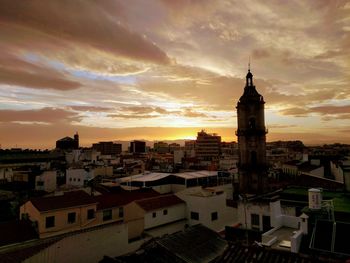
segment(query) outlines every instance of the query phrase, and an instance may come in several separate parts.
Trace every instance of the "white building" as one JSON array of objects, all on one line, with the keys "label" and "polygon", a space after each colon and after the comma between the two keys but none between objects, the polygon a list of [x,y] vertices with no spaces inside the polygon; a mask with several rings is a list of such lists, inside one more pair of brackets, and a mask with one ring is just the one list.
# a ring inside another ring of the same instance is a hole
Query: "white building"
[{"label": "white building", "polygon": [[44,171],[42,174],[35,177],[35,190],[40,190],[48,192],[52,192],[56,190],[57,176],[57,172],[55,171]]},{"label": "white building", "polygon": [[94,178],[94,175],[93,171],[89,170],[81,169],[82,168],[78,169],[67,169],[66,172],[66,184],[69,185],[78,187],[82,187],[90,180]]},{"label": "white building", "polygon": [[223,187],[216,187],[208,188],[204,189],[200,187],[192,187],[176,193],[176,195],[186,202],[186,213],[187,221],[189,225],[195,225],[200,223],[211,229],[215,231],[220,231],[224,230],[225,226],[230,225],[236,224],[238,221],[237,208],[228,207],[226,204],[227,195]]}]

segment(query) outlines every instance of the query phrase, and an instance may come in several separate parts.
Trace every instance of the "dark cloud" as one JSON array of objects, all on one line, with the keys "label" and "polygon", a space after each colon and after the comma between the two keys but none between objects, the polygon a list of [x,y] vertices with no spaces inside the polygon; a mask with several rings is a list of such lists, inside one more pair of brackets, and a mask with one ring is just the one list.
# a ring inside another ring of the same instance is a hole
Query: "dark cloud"
[{"label": "dark cloud", "polygon": [[76,111],[87,112],[104,112],[113,110],[113,108],[104,107],[92,106],[70,106],[71,109]]},{"label": "dark cloud", "polygon": [[146,114],[155,112],[156,113],[163,114],[167,114],[168,112],[168,111],[160,107],[142,106],[126,106],[128,107],[123,107],[119,110],[122,112],[130,112],[134,114]]},{"label": "dark cloud", "polygon": [[58,42],[67,41],[71,44],[75,44],[81,46],[88,46],[120,56],[141,60],[159,63],[168,63],[169,59],[165,53],[157,46],[152,41],[122,25],[107,12],[104,4],[100,5],[94,1],[85,1],[81,0],[73,1],[68,0],[54,1],[49,1],[33,0],[29,1],[13,0],[1,0],[0,18],[2,27],[14,26],[18,33],[19,38],[22,31],[30,30],[42,33],[52,38],[60,39]]},{"label": "dark cloud", "polygon": [[183,114],[184,117],[196,118],[200,117],[204,117],[205,118],[209,116],[203,113],[194,111],[191,109],[186,109],[184,113]]},{"label": "dark cloud", "polygon": [[79,88],[81,85],[79,82],[68,79],[67,75],[57,70],[52,69],[46,65],[46,66],[38,64],[30,63],[3,50],[0,54],[0,83],[9,85],[13,85],[32,88],[39,89],[71,90]]},{"label": "dark cloud", "polygon": [[0,110],[0,122],[37,122],[54,123],[61,122],[80,121],[80,117],[75,113],[63,109],[49,108],[43,108],[36,110]]},{"label": "dark cloud", "polygon": [[270,56],[270,54],[267,50],[261,49],[254,49],[252,54],[254,59],[262,59]]},{"label": "dark cloud", "polygon": [[335,119],[349,119],[350,117],[350,105],[337,106],[335,105],[328,105],[326,106],[321,106],[298,108],[287,108],[280,111],[281,114],[286,115],[291,115],[297,117],[305,117],[309,114],[314,113],[321,115],[323,120],[327,121]]}]

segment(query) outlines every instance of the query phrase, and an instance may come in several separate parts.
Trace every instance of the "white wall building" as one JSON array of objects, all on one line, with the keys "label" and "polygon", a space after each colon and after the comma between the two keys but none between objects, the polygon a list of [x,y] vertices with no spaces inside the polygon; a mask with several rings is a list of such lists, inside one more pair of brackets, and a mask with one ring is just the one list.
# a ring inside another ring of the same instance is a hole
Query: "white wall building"
[{"label": "white wall building", "polygon": [[93,171],[82,169],[67,169],[66,172],[66,184],[69,185],[79,187],[83,187],[90,179],[94,178],[94,174]]},{"label": "white wall building", "polygon": [[230,207],[226,205],[227,194],[222,187],[216,187],[204,189],[200,187],[192,187],[176,193],[176,195],[186,202],[186,215],[188,224],[191,225],[199,224],[200,223],[211,229],[215,231],[220,231],[224,230],[225,226],[235,224],[238,220],[237,209]]},{"label": "white wall building", "polygon": [[57,172],[55,171],[44,171],[42,174],[35,177],[35,190],[40,190],[48,192],[52,192],[56,190],[57,176]]}]

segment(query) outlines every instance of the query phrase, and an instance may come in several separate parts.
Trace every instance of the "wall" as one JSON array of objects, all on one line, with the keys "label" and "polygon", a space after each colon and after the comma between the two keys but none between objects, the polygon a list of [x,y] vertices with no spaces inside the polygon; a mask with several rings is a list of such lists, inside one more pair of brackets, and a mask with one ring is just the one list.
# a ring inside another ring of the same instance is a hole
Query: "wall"
[{"label": "wall", "polygon": [[69,185],[81,187],[84,186],[84,180],[86,176],[87,172],[83,169],[67,169],[66,172],[66,184]]},{"label": "wall", "polygon": [[156,191],[161,194],[171,193],[172,191],[172,185],[170,184],[168,184],[166,185],[152,186],[152,189]]},{"label": "wall", "polygon": [[[145,228],[147,231],[147,229],[170,223],[176,221],[186,218],[185,214],[186,206],[183,202],[182,204],[180,204],[151,211],[147,211],[144,218],[145,222]],[[165,216],[163,213],[164,210],[167,210],[167,214]],[[156,217],[153,217],[153,213],[156,213]]]},{"label": "wall", "polygon": [[238,209],[239,221],[242,225],[244,229],[247,223],[247,228],[250,229],[252,228],[251,219],[251,214],[255,214],[259,215],[259,230],[263,232],[263,216],[270,216],[270,208],[269,204],[266,203],[248,202],[245,204],[244,200],[238,203]]},{"label": "wall", "polygon": [[[57,174],[57,172],[55,171],[45,171],[40,175],[35,177],[35,189],[38,190],[42,190],[48,192],[52,192],[56,190]],[[42,186],[38,185],[38,182],[43,182],[43,184]]]},{"label": "wall", "polygon": [[135,202],[134,202],[127,204],[124,208],[125,215],[124,220],[128,225],[128,239],[132,239],[141,236],[144,230],[144,214],[145,214],[144,210],[139,207]]},{"label": "wall", "polygon": [[[238,222],[238,216],[237,209],[230,207],[226,207],[226,198],[227,196],[225,192],[218,194],[215,192],[219,189],[223,189],[225,187],[213,187],[214,194],[206,196],[205,195],[209,193],[200,187],[193,187],[177,193],[176,195],[185,201],[187,206],[186,213],[187,221],[189,225],[194,225],[200,223],[215,231],[220,231],[224,229],[226,225],[230,225],[234,224]],[[195,212],[199,213],[199,220],[191,219],[191,212]],[[218,216],[216,220],[212,220],[211,215],[216,211]]]},{"label": "wall", "polygon": [[[53,211],[41,213],[38,223],[38,227],[40,235],[40,238],[43,238],[73,231],[79,230],[83,228],[90,227],[97,224],[98,222],[96,218],[88,220],[87,217],[87,213],[88,209],[92,209],[96,210],[96,204],[85,206]],[[55,215],[55,223],[54,227],[46,228],[46,217]],[[76,223],[68,223],[68,213],[72,212],[76,212]]]},{"label": "wall", "polygon": [[334,177],[337,182],[344,183],[344,174],[342,169],[340,165],[335,163],[331,161],[330,164],[331,173]]},{"label": "wall", "polygon": [[303,235],[303,232],[300,230],[296,232],[291,238],[291,252],[294,253],[298,253],[300,248],[301,243]]}]

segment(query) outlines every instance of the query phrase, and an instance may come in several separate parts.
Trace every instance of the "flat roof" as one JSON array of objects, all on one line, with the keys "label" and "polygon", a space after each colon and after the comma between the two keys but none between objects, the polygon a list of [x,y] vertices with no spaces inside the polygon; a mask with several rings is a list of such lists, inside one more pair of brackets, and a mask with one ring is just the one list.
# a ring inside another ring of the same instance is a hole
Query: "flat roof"
[{"label": "flat roof", "polygon": [[124,177],[120,179],[120,182],[131,182],[129,181],[138,182],[143,182],[156,181],[162,179],[171,175],[177,177],[185,179],[193,179],[217,176],[218,172],[216,171],[206,171],[202,170],[204,171],[185,172],[181,173],[150,173],[140,174],[132,176]]},{"label": "flat roof", "polygon": [[193,172],[189,172],[179,173],[173,174],[174,176],[186,179],[194,179],[208,177],[217,176],[218,174],[218,172],[216,171],[197,171]]},{"label": "flat roof", "polygon": [[145,174],[140,174],[132,176],[124,177],[120,179],[121,182],[125,182],[136,181],[140,182],[153,181],[159,180],[164,178],[172,174],[168,173],[147,173]]}]

